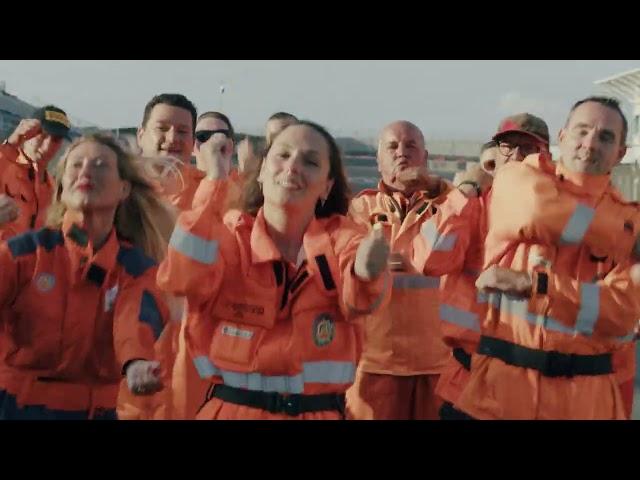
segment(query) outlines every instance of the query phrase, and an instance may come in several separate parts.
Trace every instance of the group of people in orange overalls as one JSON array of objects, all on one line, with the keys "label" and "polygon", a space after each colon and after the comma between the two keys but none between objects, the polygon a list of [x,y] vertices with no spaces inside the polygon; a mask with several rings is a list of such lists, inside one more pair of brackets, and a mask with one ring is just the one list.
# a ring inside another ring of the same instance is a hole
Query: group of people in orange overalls
[{"label": "group of people in orange overalls", "polygon": [[[627,121],[615,99],[588,96],[574,104],[558,137],[560,157],[551,159],[549,129],[543,120],[526,112],[506,117],[480,152],[480,162],[449,181],[430,174],[427,167],[428,149],[421,129],[407,121],[395,121],[382,128],[376,150],[380,184],[352,196],[338,143],[324,127],[281,111],[267,120],[264,146],[246,139],[236,145],[231,119],[219,112],[202,113],[182,94],[160,94],[146,105],[134,149],[103,132],[69,139],[70,121],[63,110],[49,104],[22,121],[0,147],[0,419],[630,419],[635,371],[635,346],[640,307],[640,206],[623,198],[611,183],[611,171],[626,154]],[[53,171],[51,163],[66,139],[71,141]]]}]

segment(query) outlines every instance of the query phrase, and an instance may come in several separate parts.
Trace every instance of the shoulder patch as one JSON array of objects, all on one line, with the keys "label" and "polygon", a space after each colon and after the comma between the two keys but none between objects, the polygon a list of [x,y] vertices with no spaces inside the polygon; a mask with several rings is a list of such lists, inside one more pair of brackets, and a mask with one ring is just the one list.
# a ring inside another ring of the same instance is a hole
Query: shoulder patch
[{"label": "shoulder patch", "polygon": [[145,254],[143,252],[139,247],[127,247],[121,246],[117,256],[118,263],[122,265],[127,273],[134,278],[138,277],[145,273],[148,269],[156,265],[156,262]]},{"label": "shoulder patch", "polygon": [[52,251],[58,245],[64,245],[64,238],[61,231],[44,228],[37,231],[32,231],[21,234],[8,240],[7,244],[14,258],[34,253],[39,246],[43,248],[47,251]]}]

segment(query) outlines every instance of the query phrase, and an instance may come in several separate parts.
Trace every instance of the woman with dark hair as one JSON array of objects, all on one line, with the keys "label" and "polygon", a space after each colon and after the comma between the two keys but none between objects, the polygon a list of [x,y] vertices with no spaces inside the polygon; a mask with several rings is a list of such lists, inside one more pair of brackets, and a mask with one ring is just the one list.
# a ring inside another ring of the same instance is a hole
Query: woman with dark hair
[{"label": "woman with dark hair", "polygon": [[136,161],[111,137],[94,133],[74,141],[59,164],[53,200],[45,228],[20,235],[0,244],[0,305],[6,341],[0,361],[0,419],[115,419],[119,387],[124,375],[133,395],[151,395],[162,388],[154,345],[163,328],[168,310],[155,284],[156,261],[162,259],[173,224],[173,217],[138,170]]},{"label": "woman with dark hair", "polygon": [[201,419],[340,419],[344,412],[344,393],[353,381],[363,342],[358,317],[381,307],[389,291],[387,266],[388,246],[376,230],[368,235],[346,217],[349,199],[341,155],[333,137],[323,128],[311,122],[301,121],[287,127],[277,135],[266,151],[260,167],[247,182],[243,208],[222,214],[220,199],[225,199],[230,161],[230,150],[222,134],[216,140],[217,155],[211,155],[206,179],[202,181],[197,197],[208,199],[180,216],[171,240],[168,254],[158,273],[159,286],[174,294],[186,296],[190,307],[186,332],[187,345],[200,376],[209,380],[211,387],[196,418]]}]

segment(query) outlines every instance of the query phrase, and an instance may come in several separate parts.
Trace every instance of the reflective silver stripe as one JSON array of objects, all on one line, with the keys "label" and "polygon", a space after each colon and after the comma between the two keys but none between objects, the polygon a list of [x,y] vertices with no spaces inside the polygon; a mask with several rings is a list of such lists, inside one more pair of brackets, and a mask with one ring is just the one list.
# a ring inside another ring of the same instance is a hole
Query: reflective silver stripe
[{"label": "reflective silver stripe", "polygon": [[442,320],[462,327],[476,332],[480,332],[480,326],[478,318],[476,314],[445,304],[441,304],[439,309],[440,317]]},{"label": "reflective silver stripe", "polygon": [[579,203],[566,225],[560,237],[562,243],[567,244],[578,244],[583,240],[584,236],[592,221],[595,214],[595,210],[589,206]]},{"label": "reflective silver stripe", "polygon": [[303,375],[305,383],[347,384],[354,382],[356,366],[353,362],[339,361],[316,361],[314,362],[305,362],[303,365]]},{"label": "reflective silver stripe", "polygon": [[213,264],[217,260],[218,250],[218,242],[214,240],[209,241],[181,229],[179,225],[176,225],[170,240],[170,245],[176,250],[188,257],[205,264]]},{"label": "reflective silver stripe", "polygon": [[424,222],[420,230],[423,237],[428,243],[434,251],[451,251],[454,247],[456,242],[457,236],[456,234],[441,235],[438,232],[434,222],[430,219]]},{"label": "reflective silver stripe", "polygon": [[544,327],[547,330],[554,331],[570,335],[576,335],[578,332],[574,329],[563,324],[557,320],[551,317],[535,314],[528,311],[528,299],[523,299],[502,294],[500,304],[501,312],[507,312],[517,316],[534,326]]},{"label": "reflective silver stripe", "polygon": [[[575,328],[568,327],[553,317],[538,315],[528,312],[528,300],[510,297],[504,294],[499,296],[501,300],[500,305],[501,311],[509,312],[525,320],[531,325],[544,327],[547,330],[574,336],[580,334],[587,336],[591,336],[593,332],[593,327],[597,318],[597,313],[593,316],[592,312],[596,311],[594,306],[588,307],[584,310],[586,311],[582,321],[579,313]],[[614,340],[623,343],[627,343],[634,340],[634,333],[623,336],[611,337]],[[595,298],[600,298],[596,295]]]},{"label": "reflective silver stripe", "polygon": [[198,356],[193,359],[194,364],[197,370],[200,377],[206,379],[216,375],[220,375],[220,372],[211,362],[208,357],[204,356]]},{"label": "reflective silver stripe", "polygon": [[635,339],[636,334],[633,332],[629,334],[624,336],[615,337],[616,340],[622,343],[626,343],[634,341]]},{"label": "reflective silver stripe", "polygon": [[423,275],[401,274],[396,274],[393,279],[393,289],[416,289],[439,288],[440,284],[440,277],[431,277]]},{"label": "reflective silver stripe", "polygon": [[270,376],[255,372],[245,373],[219,369],[205,356],[194,357],[194,363],[200,376],[205,379],[214,376],[221,376],[225,385],[256,391],[287,393],[295,394],[304,392],[304,383],[343,384],[354,383],[356,366],[353,362],[339,361],[319,361],[303,363],[303,373],[291,376],[279,375]]},{"label": "reflective silver stripe", "polygon": [[225,370],[221,370],[221,375],[225,384],[234,387],[257,391],[289,393],[302,393],[304,389],[304,385],[303,376],[300,374],[292,376],[286,376],[282,375],[274,376],[263,375],[255,372],[247,373],[236,372]]},{"label": "reflective silver stripe", "polygon": [[477,297],[477,303],[482,304],[486,303],[490,303],[493,308],[499,309],[501,304],[501,295],[498,293],[485,293],[478,290]]},{"label": "reflective silver stripe", "polygon": [[600,305],[600,288],[597,284],[589,283],[580,283],[580,308],[576,322],[576,327],[577,331],[585,335],[592,335],[598,318]]}]

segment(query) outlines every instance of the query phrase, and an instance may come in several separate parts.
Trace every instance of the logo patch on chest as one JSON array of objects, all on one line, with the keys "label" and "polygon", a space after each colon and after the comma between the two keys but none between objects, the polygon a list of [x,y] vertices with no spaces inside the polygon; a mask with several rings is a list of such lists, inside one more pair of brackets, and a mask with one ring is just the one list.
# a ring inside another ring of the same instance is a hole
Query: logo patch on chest
[{"label": "logo patch on chest", "polygon": [[332,342],[335,334],[335,323],[331,316],[326,313],[322,313],[314,320],[312,330],[313,339],[315,344],[320,347],[327,345]]},{"label": "logo patch on chest", "polygon": [[46,293],[50,291],[55,287],[56,279],[54,275],[50,273],[41,273],[34,279],[36,289],[42,293]]}]

